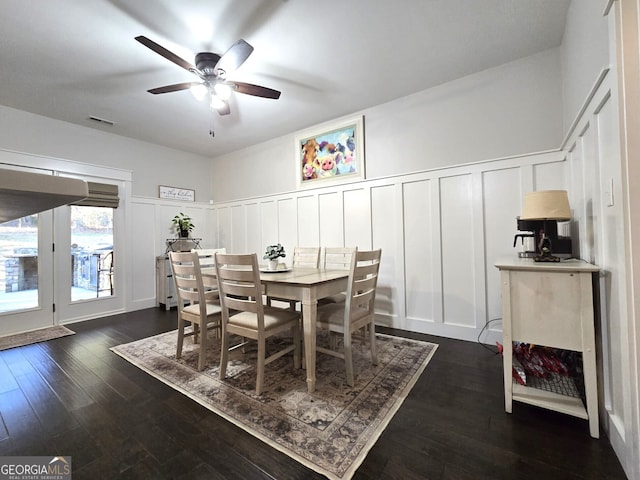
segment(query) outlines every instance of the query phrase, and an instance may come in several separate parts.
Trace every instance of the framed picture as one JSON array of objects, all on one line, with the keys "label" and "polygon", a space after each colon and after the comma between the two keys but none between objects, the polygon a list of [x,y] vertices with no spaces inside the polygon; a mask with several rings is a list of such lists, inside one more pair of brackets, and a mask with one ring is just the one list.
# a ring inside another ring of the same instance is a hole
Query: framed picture
[{"label": "framed picture", "polygon": [[195,202],[195,190],[159,185],[159,198],[175,200]]},{"label": "framed picture", "polygon": [[331,184],[357,181],[365,178],[363,116],[358,116],[324,124],[296,133],[295,138],[295,168],[298,188],[319,187]]}]

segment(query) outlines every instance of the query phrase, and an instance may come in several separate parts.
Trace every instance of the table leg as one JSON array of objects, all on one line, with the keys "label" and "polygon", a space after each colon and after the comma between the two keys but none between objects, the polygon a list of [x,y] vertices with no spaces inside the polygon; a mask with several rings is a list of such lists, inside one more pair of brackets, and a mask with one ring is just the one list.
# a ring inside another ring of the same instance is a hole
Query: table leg
[{"label": "table leg", "polygon": [[502,287],[502,306],[503,354],[503,367],[504,385],[505,411],[512,414],[512,397],[513,377],[512,379],[513,342],[511,328],[510,277],[508,270],[501,273]]},{"label": "table leg", "polygon": [[311,393],[315,391],[316,377],[316,329],[317,299],[311,299],[309,292],[305,292],[302,302],[303,329],[304,333],[305,358],[306,366],[308,392]]},{"label": "table leg", "polygon": [[[581,318],[582,323],[583,367],[584,382],[585,384],[586,407],[588,418],[591,438],[599,438],[599,414],[598,407],[597,374],[595,335],[593,307],[592,295],[587,295],[582,307]],[[581,288],[581,292],[589,292],[593,288],[591,284],[592,280],[592,275],[584,274],[580,274]]]}]

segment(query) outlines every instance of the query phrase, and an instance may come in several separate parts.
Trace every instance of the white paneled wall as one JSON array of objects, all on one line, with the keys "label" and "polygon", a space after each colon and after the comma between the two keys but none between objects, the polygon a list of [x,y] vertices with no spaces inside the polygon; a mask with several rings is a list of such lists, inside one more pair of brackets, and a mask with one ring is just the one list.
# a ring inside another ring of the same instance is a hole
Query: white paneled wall
[{"label": "white paneled wall", "polygon": [[370,245],[364,242],[358,244],[364,249],[373,248],[381,248],[386,261],[381,265],[379,274],[381,286],[378,290],[376,308],[387,325],[398,325],[402,320],[402,303],[398,300],[404,298],[404,286],[402,282],[392,282],[393,278],[404,278],[403,270],[404,264],[395,253],[401,250],[403,237],[402,232],[403,215],[397,215],[402,199],[399,194],[402,190],[396,185],[391,184],[370,188],[371,195],[370,212],[368,208],[363,210],[370,216],[362,215],[360,221],[371,221],[371,228],[360,223],[363,234],[371,230]]},{"label": "white paneled wall", "polygon": [[128,227],[130,249],[126,255],[128,266],[126,273],[131,292],[127,297],[127,310],[134,310],[156,306],[155,277],[155,257],[164,254],[166,250],[166,239],[175,238],[176,234],[171,221],[176,214],[183,212],[191,217],[195,226],[192,237],[203,239],[201,244],[202,248],[214,248],[220,241],[219,235],[229,229],[219,229],[217,225],[225,225],[225,210],[221,209],[212,210],[209,204],[172,201],[143,197],[132,197],[130,205]]},{"label": "white paneled wall", "polygon": [[343,246],[345,243],[344,233],[342,191],[321,191],[318,195],[320,241],[319,245],[330,246]]},{"label": "white paneled wall", "polygon": [[319,208],[319,200],[317,195],[306,195],[297,197],[297,236],[299,246],[308,246],[317,245],[320,237]]},{"label": "white paneled wall", "polygon": [[483,234],[473,230],[473,203],[472,180],[471,174],[453,176],[440,178],[440,212],[439,221],[441,241],[442,283],[443,322],[444,326],[458,326],[462,329],[474,328],[476,321],[474,295],[475,280],[474,257],[482,252],[474,252],[475,243],[481,241]]},{"label": "white paneled wall", "polygon": [[[356,183],[217,204],[211,207],[217,245],[234,252],[254,251],[261,258],[266,245],[281,242],[290,255],[295,246],[356,246],[366,249],[382,247],[383,253],[376,308],[379,323],[397,328],[475,341],[489,320],[499,320],[500,312],[499,276],[493,265],[501,257],[518,255],[513,245],[517,217],[525,193],[536,189],[565,188],[564,152],[546,152],[532,155],[497,160]],[[481,339],[490,343],[501,339],[500,322],[495,321]]]},{"label": "white paneled wall", "polygon": [[626,270],[628,262],[625,256],[624,233],[625,216],[622,201],[622,177],[619,144],[619,128],[612,74],[601,77],[603,82],[597,84],[573,130],[565,142],[569,169],[571,173],[570,200],[573,210],[573,231],[578,232],[579,242],[577,246],[583,258],[599,266],[599,322],[597,326],[597,354],[601,371],[599,388],[602,394],[601,411],[602,424],[620,458],[625,458],[625,452],[633,448],[633,431],[631,426],[632,408],[628,400],[638,385],[638,379],[631,375],[628,367],[630,351],[626,290]]},{"label": "white paneled wall", "polygon": [[441,321],[441,303],[435,301],[435,285],[439,288],[440,268],[441,262],[434,260],[434,252],[439,250],[439,240],[434,238],[437,231],[432,228],[433,223],[432,190],[431,186],[433,181],[428,179],[412,182],[408,182],[403,185],[403,221],[404,233],[402,245],[405,258],[411,258],[412,262],[400,262],[404,267],[403,284],[404,296],[403,309],[406,317],[403,321],[399,321],[399,328],[410,330],[423,331],[428,330],[428,326],[418,324],[437,321]]}]

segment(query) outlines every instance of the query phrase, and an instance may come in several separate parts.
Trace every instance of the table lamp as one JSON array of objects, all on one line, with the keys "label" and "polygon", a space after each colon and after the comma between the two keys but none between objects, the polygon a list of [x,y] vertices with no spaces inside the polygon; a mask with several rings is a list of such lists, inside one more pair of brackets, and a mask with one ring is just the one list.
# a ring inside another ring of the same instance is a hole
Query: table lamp
[{"label": "table lamp", "polygon": [[525,195],[522,213],[520,219],[539,223],[535,233],[536,236],[538,255],[534,257],[535,261],[559,262],[560,258],[552,254],[553,245],[553,241],[558,238],[557,231],[557,221],[567,221],[571,219],[571,212],[569,204],[567,191],[563,190],[546,190],[542,191],[531,192]]}]

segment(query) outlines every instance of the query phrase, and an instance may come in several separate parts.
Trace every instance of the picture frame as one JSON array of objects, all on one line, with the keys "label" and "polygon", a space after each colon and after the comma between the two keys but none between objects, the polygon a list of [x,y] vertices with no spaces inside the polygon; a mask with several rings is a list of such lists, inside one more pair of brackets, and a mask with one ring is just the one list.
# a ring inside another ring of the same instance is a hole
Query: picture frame
[{"label": "picture frame", "polygon": [[360,115],[321,124],[299,132],[295,133],[295,170],[297,189],[316,188],[324,186],[361,180],[365,178],[364,126],[364,117]]},{"label": "picture frame", "polygon": [[166,199],[184,201],[195,202],[195,190],[169,186],[159,185],[159,198]]}]

